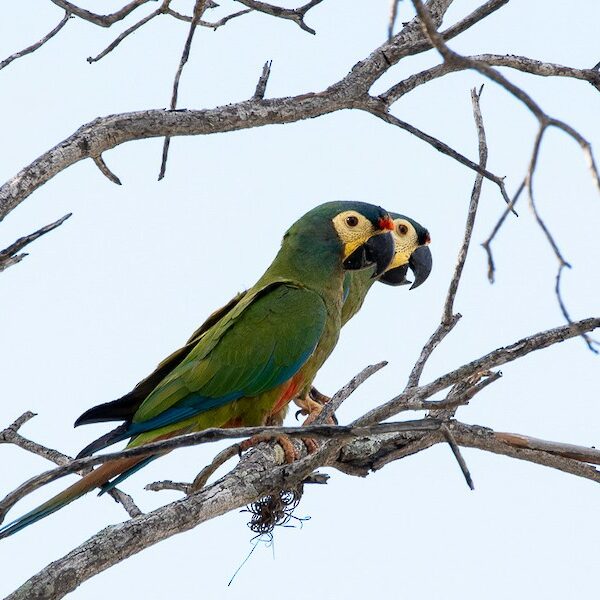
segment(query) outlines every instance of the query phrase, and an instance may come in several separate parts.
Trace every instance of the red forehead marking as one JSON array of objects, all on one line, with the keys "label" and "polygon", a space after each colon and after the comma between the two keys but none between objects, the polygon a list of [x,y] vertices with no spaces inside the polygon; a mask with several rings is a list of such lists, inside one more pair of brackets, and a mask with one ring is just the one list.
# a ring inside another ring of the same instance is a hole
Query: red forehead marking
[{"label": "red forehead marking", "polygon": [[378,219],[378,225],[380,229],[385,230],[393,231],[395,227],[393,220],[388,216],[387,217],[383,217]]}]

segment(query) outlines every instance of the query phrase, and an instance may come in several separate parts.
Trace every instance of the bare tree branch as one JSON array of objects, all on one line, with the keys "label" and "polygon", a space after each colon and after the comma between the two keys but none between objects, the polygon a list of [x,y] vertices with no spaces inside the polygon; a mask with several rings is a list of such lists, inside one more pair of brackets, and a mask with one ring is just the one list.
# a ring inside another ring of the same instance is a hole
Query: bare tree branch
[{"label": "bare tree branch", "polygon": [[[465,228],[463,242],[459,252],[454,274],[449,287],[445,303],[441,322],[445,325],[450,324],[453,318],[453,307],[460,280],[468,252],[471,239],[481,192],[483,180],[483,176],[478,174],[472,191]],[[478,134],[479,158],[479,164],[482,169],[485,169],[487,162],[488,150],[479,101],[483,88],[481,88],[478,94],[475,89],[471,89],[471,97],[475,122]]]},{"label": "bare tree branch", "polygon": [[[579,69],[541,61],[522,56],[512,55],[482,54],[464,57],[470,62],[479,62],[488,66],[506,67],[543,77],[565,77],[583,80],[588,82],[600,90],[600,73],[592,69]],[[419,86],[451,73],[461,71],[469,67],[465,64],[454,62],[446,62],[412,75],[396,84],[379,96],[388,106],[396,102],[403,96]]]},{"label": "bare tree branch", "polygon": [[72,212],[54,222],[45,226],[30,234],[20,238],[3,250],[0,251],[0,272],[13,265],[19,262],[29,254],[23,253],[18,254],[23,248],[40,237],[62,225],[66,220],[72,216]]},{"label": "bare tree branch", "polygon": [[[438,378],[429,384],[410,389],[367,413],[347,426],[323,425],[313,425],[306,427],[286,427],[207,429],[200,432],[177,437],[118,452],[74,460],[69,464],[33,477],[10,494],[11,502],[4,499],[1,505],[10,507],[19,499],[46,484],[70,473],[115,459],[134,456],[141,456],[169,451],[177,448],[220,440],[251,436],[266,432],[271,436],[282,435],[293,437],[319,437],[335,440],[423,427],[427,429],[437,428],[437,421],[422,422],[380,423],[402,411],[443,407],[438,403],[424,404],[425,399],[454,384],[538,350],[600,327],[600,318],[590,318],[585,320],[535,334],[506,347],[494,351]],[[339,446],[331,443],[316,451],[319,456],[339,451]],[[366,426],[376,426],[376,429],[359,429]]]},{"label": "bare tree branch", "polygon": [[332,417],[342,404],[361,384],[378,371],[388,365],[387,361],[383,361],[374,365],[370,365],[357,374],[352,380],[337,392],[324,406],[321,412],[316,419],[314,423],[319,424],[325,423]]},{"label": "bare tree branch", "polygon": [[[430,433],[406,432],[405,449],[397,448],[400,440],[386,436],[377,436],[359,439],[344,448],[343,454],[328,452],[326,447],[290,465],[278,466],[278,454],[272,446],[263,443],[245,456],[234,470],[206,489],[124,523],[105,528],[80,546],[43,569],[7,598],[11,600],[42,598],[61,598],[86,580],[115,564],[171,536],[188,530],[206,521],[243,506],[284,487],[290,487],[308,478],[318,466],[330,465],[350,474],[364,475],[389,463],[393,452],[395,460],[445,441],[443,433],[439,431]],[[600,483],[600,472],[581,461],[544,451],[519,448],[503,441],[507,434],[495,434],[492,430],[474,425],[452,422],[449,427],[453,437],[460,446],[475,448],[543,465],[595,481]],[[185,493],[189,491],[188,484],[164,482],[151,485],[152,489],[176,489]]]},{"label": "bare tree branch", "polygon": [[259,78],[253,97],[253,99],[263,99],[266,91],[267,84],[270,74],[271,69],[272,61],[267,61],[264,65],[261,75]]},{"label": "bare tree branch", "polygon": [[[71,136],[41,156],[0,187],[0,220],[34,191],[62,170],[83,159],[99,156],[108,150],[129,141],[154,137],[170,137],[180,135],[201,135],[257,127],[269,124],[288,123],[324,115],[339,110],[372,106],[375,99],[368,97],[368,91],[376,80],[401,58],[423,52],[431,47],[420,29],[419,20],[415,18],[390,40],[354,66],[348,75],[322,92],[269,100],[252,100],[208,110],[194,111],[190,110],[180,111],[148,110],[99,118],[83,126]],[[452,37],[467,29],[504,4],[506,0],[496,0],[487,3],[448,30],[445,35]],[[429,0],[428,7],[439,23],[452,0]]]},{"label": "bare tree branch", "polygon": [[125,30],[112,42],[102,51],[94,57],[88,57],[87,62],[91,64],[100,60],[118,46],[124,39],[150,21],[161,14],[165,13],[170,2],[170,0],[165,0],[160,7],[147,15]]},{"label": "bare tree branch", "polygon": [[109,179],[109,180],[117,185],[122,185],[120,180],[108,167],[104,161],[101,155],[94,157],[92,157],[96,165],[103,175]]},{"label": "bare tree branch", "polygon": [[[224,25],[231,20],[243,15],[250,13],[253,9],[244,9],[225,16],[217,21],[211,22],[199,19],[197,25],[215,30]],[[176,18],[176,19],[191,23],[193,17],[182,14],[170,8],[168,8],[165,13]],[[207,8],[209,8],[208,3],[207,4]]]},{"label": "bare tree branch", "polygon": [[486,371],[513,361],[530,353],[593,330],[600,327],[600,317],[586,319],[559,327],[534,334],[508,346],[497,349],[482,357],[468,363],[436,379],[431,383],[415,388],[411,388],[382,405],[372,410],[353,422],[353,425],[366,425],[382,421],[391,417],[403,410],[412,410],[411,404],[427,398],[444,389],[481,371]]},{"label": "bare tree branch", "polygon": [[584,447],[571,444],[561,443],[540,439],[520,434],[504,432],[494,432],[493,437],[502,442],[515,447],[541,451],[583,462],[600,465],[600,449]]},{"label": "bare tree branch", "polygon": [[[462,316],[458,313],[453,315],[453,305],[468,252],[482,187],[483,176],[480,172],[476,178],[471,196],[462,244],[458,254],[456,267],[448,289],[440,324],[423,348],[409,376],[405,391],[418,384],[426,363],[432,353],[439,344],[454,327]],[[482,171],[486,169],[488,150],[479,101],[483,87],[478,94],[475,89],[471,89],[471,98],[478,137],[479,155],[479,166]]]},{"label": "bare tree branch", "polygon": [[388,42],[392,38],[398,11],[398,7],[400,0],[391,0],[390,16],[389,18],[387,34],[388,32]]},{"label": "bare tree branch", "polygon": [[[184,67],[188,60],[192,42],[196,28],[206,8],[206,0],[195,0],[193,15],[188,34],[181,56],[179,65],[175,75],[170,106],[171,110],[176,109],[180,78]],[[166,171],[166,165],[168,157],[168,153],[170,144],[170,136],[165,136],[162,155],[160,170],[158,178],[159,181],[163,179]]]},{"label": "bare tree branch", "polygon": [[[262,434],[274,437],[281,435],[294,438],[312,437],[325,439],[344,440],[379,433],[385,433],[419,429],[430,430],[439,428],[439,421],[430,419],[388,423],[367,426],[313,425],[301,427],[275,427],[271,426],[230,428],[225,429],[211,428],[195,433],[175,437],[137,447],[115,452],[75,459],[63,465],[29,479],[4,498],[0,503],[5,513],[18,501],[44,485],[73,473],[83,471],[93,466],[121,458],[165,453],[178,448],[193,446],[227,439],[248,438]],[[0,523],[4,516],[0,513]]]},{"label": "bare tree branch", "polygon": [[455,421],[452,425],[452,431],[458,444],[464,447],[471,447],[545,466],[600,483],[600,471],[580,460],[566,457],[557,453],[534,449],[526,449],[506,442],[491,430],[483,427],[466,425]]},{"label": "bare tree branch", "polygon": [[76,16],[82,19],[103,27],[109,27],[115,23],[122,20],[143,4],[153,0],[133,0],[122,8],[114,13],[106,15],[100,15],[79,7],[66,0],[51,0],[53,3]]},{"label": "bare tree branch", "polygon": [[[74,459],[56,450],[49,448],[25,438],[18,433],[19,429],[36,415],[32,411],[27,411],[17,419],[8,427],[0,432],[0,444],[7,443],[15,445],[22,449],[41,457],[60,466],[65,466],[71,464]],[[116,488],[108,492],[111,497],[122,505],[130,517],[136,517],[142,514],[140,510],[129,495]],[[8,510],[22,497],[18,494],[10,493],[0,502],[0,522],[2,522]],[[90,472],[90,468],[76,471],[82,476]]]},{"label": "bare tree branch", "polygon": [[[572,322],[560,293],[560,279],[565,266],[570,266],[564,259],[553,236],[545,224],[536,208],[533,191],[533,181],[542,140],[545,131],[549,126],[557,127],[575,140],[581,147],[588,161],[591,174],[598,189],[600,192],[600,173],[597,168],[589,142],[580,134],[570,126],[560,120],[548,116],[542,109],[528,94],[508,80],[501,74],[482,62],[475,61],[460,55],[450,49],[439,32],[432,16],[420,0],[412,0],[421,22],[425,33],[433,45],[443,57],[446,64],[456,65],[477,70],[500,85],[525,105],[538,120],[539,128],[533,148],[529,169],[525,179],[525,185],[528,191],[530,206],[537,222],[547,239],[559,263],[555,289],[558,301],[563,315],[570,324]],[[582,337],[591,351],[597,353],[592,340],[583,332]],[[493,278],[493,261],[488,240],[486,247],[488,253],[489,267]],[[510,203],[511,209],[518,196]]]},{"label": "bare tree branch", "polygon": [[35,51],[57,34],[66,24],[71,17],[70,11],[66,11],[64,16],[55,28],[53,29],[41,39],[37,42],[11,55],[0,62],[0,70],[4,68],[15,60]]},{"label": "bare tree branch", "polygon": [[251,9],[276,17],[293,21],[303,30],[314,35],[316,34],[315,30],[306,25],[304,20],[308,11],[322,2],[324,0],[312,0],[304,5],[296,9],[289,9],[276,6],[257,0],[235,0]]}]

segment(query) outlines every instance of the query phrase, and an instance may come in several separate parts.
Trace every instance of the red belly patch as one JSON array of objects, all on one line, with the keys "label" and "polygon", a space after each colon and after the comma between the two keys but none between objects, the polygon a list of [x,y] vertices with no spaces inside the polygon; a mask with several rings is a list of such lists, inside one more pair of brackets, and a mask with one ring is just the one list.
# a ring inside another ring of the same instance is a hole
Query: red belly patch
[{"label": "red belly patch", "polygon": [[298,373],[282,386],[282,391],[280,397],[276,401],[271,411],[271,414],[275,414],[282,410],[297,393],[300,387],[300,381],[302,378],[302,374]]}]

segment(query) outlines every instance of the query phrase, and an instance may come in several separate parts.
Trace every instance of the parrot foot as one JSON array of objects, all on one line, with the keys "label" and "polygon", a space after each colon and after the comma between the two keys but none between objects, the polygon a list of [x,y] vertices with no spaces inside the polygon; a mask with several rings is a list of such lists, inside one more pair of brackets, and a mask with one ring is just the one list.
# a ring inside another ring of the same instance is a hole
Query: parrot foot
[{"label": "parrot foot", "polygon": [[301,440],[302,441],[306,448],[307,454],[312,454],[318,450],[319,449],[319,445],[318,441],[314,438],[308,437],[302,437]]},{"label": "parrot foot", "polygon": [[261,443],[274,440],[281,446],[284,454],[284,459],[287,464],[292,463],[300,458],[296,451],[292,441],[288,436],[280,435],[271,435],[267,433],[263,433],[254,436],[238,444],[239,454]]},{"label": "parrot foot", "polygon": [[[300,415],[307,415],[307,418],[303,425],[308,425],[312,423],[320,413],[324,405],[331,400],[331,398],[323,394],[313,387],[310,390],[303,398],[296,398],[294,401],[300,410],[296,412],[296,419]],[[339,424],[334,414],[327,422],[329,424]]]}]

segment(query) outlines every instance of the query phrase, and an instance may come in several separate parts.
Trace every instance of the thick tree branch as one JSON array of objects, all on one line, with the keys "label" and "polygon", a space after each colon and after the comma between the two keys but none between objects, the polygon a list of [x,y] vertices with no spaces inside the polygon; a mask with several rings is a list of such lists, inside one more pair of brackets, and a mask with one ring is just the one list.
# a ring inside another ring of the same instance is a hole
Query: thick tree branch
[{"label": "thick tree branch", "polygon": [[[61,598],[88,579],[115,564],[171,536],[188,530],[206,521],[253,502],[264,496],[298,485],[312,474],[317,467],[330,465],[350,474],[363,475],[390,462],[446,441],[442,431],[428,433],[408,432],[403,439],[380,435],[359,439],[344,448],[341,454],[328,451],[326,446],[316,452],[290,465],[279,466],[280,457],[273,446],[262,444],[244,457],[233,471],[199,493],[188,495],[182,499],[123,523],[105,528],[80,546],[43,569],[7,598],[8,600]],[[509,434],[495,434],[491,429],[452,421],[449,428],[455,441],[461,446],[475,448],[543,465],[595,481],[600,483],[600,473],[594,468],[580,461],[543,450],[519,448],[504,441]],[[176,489],[185,493],[189,492],[188,484],[165,483],[164,487],[157,483],[153,489]]]},{"label": "thick tree branch", "polygon": [[[368,96],[368,91],[378,78],[402,58],[428,50],[432,46],[421,31],[419,20],[415,18],[390,40],[354,66],[348,75],[322,92],[269,100],[257,99],[207,110],[164,111],[152,110],[112,115],[97,119],[83,126],[71,136],[41,156],[0,187],[0,220],[38,188],[64,169],[83,159],[100,156],[104,152],[126,142],[155,137],[169,137],[181,135],[204,135],[274,124],[289,123],[324,115],[340,110],[364,107],[376,101]],[[485,4],[470,15],[444,33],[450,39],[476,23],[507,2],[496,0]],[[429,0],[428,7],[438,24],[441,20],[452,0]]]}]

